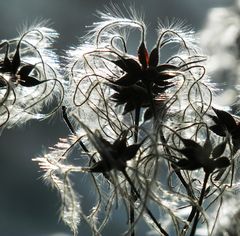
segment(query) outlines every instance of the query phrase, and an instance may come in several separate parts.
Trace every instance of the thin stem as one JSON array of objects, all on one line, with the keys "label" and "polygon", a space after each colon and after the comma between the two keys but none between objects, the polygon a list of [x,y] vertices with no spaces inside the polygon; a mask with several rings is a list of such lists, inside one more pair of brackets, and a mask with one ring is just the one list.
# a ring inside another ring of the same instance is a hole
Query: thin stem
[{"label": "thin stem", "polygon": [[134,137],[134,142],[137,143],[138,141],[138,137],[139,125],[140,111],[141,108],[139,107],[138,106],[135,110],[135,122],[134,120],[135,124]]},{"label": "thin stem", "polygon": [[[62,115],[65,122],[72,133],[77,136],[77,135],[73,127],[68,118],[66,111],[66,107],[64,106],[62,106]],[[79,140],[79,143],[81,147],[82,147],[84,151],[88,153],[89,152],[87,148],[81,140]]]},{"label": "thin stem", "polygon": [[[135,220],[135,216],[134,207],[130,202],[129,207],[129,224],[131,228],[133,227]],[[131,236],[135,236],[135,231],[134,228],[131,232]],[[135,194],[134,193],[131,187],[131,195]]]},{"label": "thin stem", "polygon": [[[176,165],[172,164],[171,166],[173,169],[175,173],[178,177],[185,188],[187,192],[187,193],[190,197],[194,197],[192,192],[189,186],[189,185],[184,179],[179,169]],[[161,126],[159,131],[160,133],[160,138],[163,145],[165,152],[169,155],[167,156],[171,156],[171,153],[167,145],[167,142],[163,133],[162,127],[161,123],[160,126]]]},{"label": "thin stem", "polygon": [[152,84],[148,83],[144,82],[146,83],[144,83],[147,90],[148,96],[149,96],[150,108],[152,112],[154,119],[155,121],[157,117],[156,118],[157,113],[156,115],[156,109],[153,96],[152,91]]},{"label": "thin stem", "polygon": [[[135,124],[134,128],[135,126],[134,135],[134,143],[137,143],[138,141],[139,124],[140,112],[141,108],[139,107],[138,106],[135,110],[135,118],[134,122]],[[134,205],[132,204],[130,204],[129,207],[129,223],[132,229],[133,224],[134,226],[135,218]],[[132,189],[132,185],[130,185],[131,196],[132,196],[134,200],[135,197],[135,192],[133,188]],[[131,233],[131,236],[135,236],[135,230],[133,229]]]},{"label": "thin stem", "polygon": [[[210,174],[211,173],[207,172],[205,174],[203,186],[201,192],[201,193],[198,204],[199,206],[197,207],[201,207],[203,202],[204,197],[207,184]],[[198,209],[193,223],[192,229],[190,235],[190,236],[194,236],[195,234],[195,233],[199,219],[200,211],[200,209]]]}]

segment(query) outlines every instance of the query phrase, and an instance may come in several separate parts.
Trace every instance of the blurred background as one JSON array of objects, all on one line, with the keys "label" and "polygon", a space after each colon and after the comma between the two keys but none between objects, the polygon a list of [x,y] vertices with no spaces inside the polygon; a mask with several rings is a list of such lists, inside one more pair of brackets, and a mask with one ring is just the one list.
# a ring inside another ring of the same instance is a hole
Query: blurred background
[{"label": "blurred background", "polygon": [[[60,137],[65,137],[69,132],[60,115],[48,120],[40,122],[30,121],[22,127],[18,127],[8,130],[4,130],[0,137],[0,236],[64,236],[71,235],[68,228],[63,225],[59,218],[59,208],[60,204],[57,192],[44,184],[41,178],[41,173],[37,165],[31,159],[40,155],[50,146],[54,145]],[[96,0],[0,0],[0,40],[15,38],[18,34],[18,30],[24,25],[29,25],[33,22],[40,19],[49,19],[51,23],[51,27],[57,30],[60,36],[55,46],[59,54],[63,55],[65,50],[78,43],[78,38],[84,35],[87,31],[86,25],[90,25],[98,20],[95,14],[97,10],[102,10],[112,2],[118,3],[120,7],[124,4],[127,9],[131,5],[135,6],[136,10],[144,13],[145,17],[145,21],[148,26],[148,38],[150,47],[152,47],[155,39],[155,29],[158,19],[164,22],[168,19],[180,19],[190,26],[197,32],[204,26],[209,9],[215,7],[219,7],[231,5],[234,1],[232,0],[167,0],[124,0],[120,1]],[[123,210],[120,214],[117,209],[111,223],[104,232],[104,236],[112,235],[114,230],[114,235],[118,236],[118,232],[125,232],[119,228],[126,227],[126,220]],[[79,229],[79,235],[84,236],[90,235],[83,223]],[[89,191],[85,186],[87,185],[84,181],[78,180],[82,187]],[[146,233],[141,233],[139,228],[138,236],[144,236]]]}]

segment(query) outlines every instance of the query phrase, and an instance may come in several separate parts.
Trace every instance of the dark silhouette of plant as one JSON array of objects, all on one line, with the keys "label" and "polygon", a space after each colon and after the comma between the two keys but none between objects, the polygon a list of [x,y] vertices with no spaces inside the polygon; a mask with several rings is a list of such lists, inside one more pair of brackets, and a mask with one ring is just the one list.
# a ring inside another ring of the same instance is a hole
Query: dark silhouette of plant
[{"label": "dark silhouette of plant", "polygon": [[216,109],[217,108],[213,108],[213,109],[217,116],[210,115],[210,116],[215,123],[214,125],[210,126],[210,129],[216,134],[222,137],[225,137],[230,136],[232,140],[233,148],[233,153],[235,154],[239,148],[240,146],[240,126],[238,122],[236,122],[236,121],[232,115],[225,111]]},{"label": "dark silhouette of plant", "polygon": [[[63,86],[59,79],[57,58],[54,52],[49,49],[54,38],[57,38],[57,33],[53,30],[44,26],[42,23],[29,28],[18,38],[1,42],[0,47],[0,91],[1,101],[0,105],[1,119],[1,126],[11,127],[17,123],[20,124],[30,119],[42,119],[50,116],[58,109],[62,102],[64,92]],[[49,103],[57,94],[58,98],[58,104],[52,110],[45,114],[41,114],[40,112],[45,104]]]},{"label": "dark silhouette of plant", "polygon": [[[141,218],[158,235],[195,236],[198,229],[202,229],[206,235],[211,235],[219,218],[219,213],[226,191],[233,192],[233,186],[239,184],[236,166],[238,162],[239,136],[239,128],[238,117],[216,108],[213,99],[215,95],[210,88],[205,64],[207,59],[202,55],[196,43],[193,32],[186,28],[173,25],[166,27],[159,25],[156,43],[150,52],[147,48],[147,29],[142,19],[130,12],[128,17],[107,12],[100,14],[101,19],[82,40],[79,47],[67,51],[68,66],[66,75],[68,83],[62,108],[63,119],[73,135],[59,141],[50,151],[35,159],[44,171],[44,179],[52,184],[59,191],[62,203],[61,218],[73,230],[74,235],[78,235],[78,226],[82,218],[88,225],[93,235],[101,235],[110,218],[113,206],[121,204],[125,206],[128,217],[128,228],[126,235],[136,236],[136,226]],[[5,57],[2,61],[0,87],[13,92],[10,82],[4,77],[7,72],[12,75],[11,80],[18,85],[28,88],[41,86],[50,80],[32,74],[43,75],[43,61],[33,64],[24,60],[21,44],[31,45],[23,38],[16,44],[17,48],[10,55],[8,51],[10,43],[3,43],[1,48],[6,47]],[[92,180],[93,201],[87,210],[80,207],[85,198],[75,189],[72,175],[83,176]],[[134,38],[136,56],[129,52],[128,36],[131,40],[131,30],[138,30],[140,34],[139,42]],[[165,47],[169,47],[169,54],[164,61],[162,55]],[[2,104],[2,109],[8,110],[6,103],[9,96],[6,95]],[[72,150],[77,151],[77,162],[74,158]],[[209,218],[215,219],[211,224]],[[38,67],[39,63],[41,66],[40,73]]]}]

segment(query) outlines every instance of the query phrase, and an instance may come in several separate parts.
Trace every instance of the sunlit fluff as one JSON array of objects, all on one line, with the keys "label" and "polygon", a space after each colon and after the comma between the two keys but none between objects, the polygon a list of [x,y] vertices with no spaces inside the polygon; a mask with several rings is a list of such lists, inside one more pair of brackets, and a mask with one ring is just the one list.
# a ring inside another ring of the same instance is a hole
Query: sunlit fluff
[{"label": "sunlit fluff", "polygon": [[65,223],[69,225],[73,232],[77,233],[77,227],[80,221],[80,216],[82,211],[80,206],[79,197],[75,192],[68,174],[71,171],[81,171],[81,167],[77,168],[72,165],[66,161],[66,157],[64,155],[67,150],[71,145],[67,139],[60,139],[60,141],[47,153],[42,157],[38,157],[33,160],[38,162],[41,169],[45,172],[43,176],[44,181],[45,181],[53,187],[57,189],[60,195],[62,203],[61,210],[61,217]]},{"label": "sunlit fluff", "polygon": [[[115,204],[122,203],[130,219],[127,234],[133,232],[141,217],[158,235],[194,235],[201,222],[206,233],[210,235],[215,225],[209,223],[209,212],[214,209],[215,218],[218,219],[218,210],[221,206],[223,192],[234,185],[235,167],[240,141],[238,133],[240,126],[231,114],[213,107],[213,94],[208,84],[205,66],[206,57],[202,56],[198,47],[195,43],[194,33],[186,28],[182,28],[174,24],[169,24],[167,28],[160,24],[157,30],[156,42],[152,50],[148,50],[147,45],[148,32],[143,20],[130,12],[127,18],[122,16],[120,12],[114,13],[100,13],[100,22],[94,24],[77,48],[72,47],[67,53],[69,86],[65,95],[65,103],[63,107],[63,117],[70,130],[78,139],[76,143],[65,141],[55,147],[54,151],[36,159],[48,176],[61,176],[61,185],[53,184],[59,191],[66,190],[62,196],[62,218],[76,234],[81,217],[86,221],[94,235],[101,235],[103,228],[108,222]],[[84,212],[78,207],[79,215],[75,214],[74,205],[80,206],[80,201],[76,198],[78,190],[73,187],[72,177],[81,178],[78,176],[89,176],[93,181],[94,199],[90,209]],[[74,161],[72,150],[77,152],[78,161]],[[64,195],[69,196],[70,200],[66,202]],[[54,183],[54,178],[47,178]]]},{"label": "sunlit fluff", "polygon": [[[184,106],[183,104],[187,99],[189,87],[193,91],[197,81],[203,80],[205,73],[204,67],[198,64],[206,59],[201,55],[193,37],[193,31],[175,24],[169,24],[168,28],[160,24],[157,31],[156,44],[149,53],[146,45],[147,29],[142,19],[138,19],[132,12],[129,18],[123,18],[120,13],[113,15],[109,13],[100,13],[101,21],[94,24],[88,35],[82,39],[83,43],[81,43],[79,47],[70,49],[68,53],[69,62],[70,88],[67,95],[69,97],[67,106],[69,110],[76,113],[83,122],[97,128],[105,126],[103,120],[111,121],[120,125],[119,120],[123,120],[133,123],[132,112],[138,106],[142,109],[140,121],[143,121],[152,117],[153,113],[149,108],[149,104],[146,86],[142,85],[143,81],[135,83],[130,83],[129,89],[122,90],[120,86],[122,81],[121,77],[128,72],[118,63],[123,59],[127,61],[131,60],[137,64],[139,64],[139,68],[143,66],[142,62],[147,58],[154,69],[161,71],[158,76],[169,78],[157,85],[154,81],[154,89],[153,102],[161,109],[165,107],[174,109],[172,104],[181,96],[181,101],[177,105]],[[140,33],[139,43],[135,44],[135,54],[129,54],[129,46],[132,35],[136,30]],[[171,48],[170,56],[166,59],[162,59],[162,51],[166,48]],[[101,118],[97,120],[102,123],[90,123],[96,117]],[[146,58],[139,58],[139,54],[145,54]],[[136,94],[136,95],[130,98],[130,94]],[[129,93],[123,97],[122,93]],[[131,99],[128,103],[125,99]],[[124,119],[121,115],[125,115]]]},{"label": "sunlit fluff", "polygon": [[200,34],[201,44],[205,49],[209,56],[208,65],[207,63],[208,70],[212,75],[212,81],[219,84],[218,85],[221,89],[224,88],[223,93],[226,93],[227,97],[220,98],[219,105],[232,105],[234,101],[237,103],[239,92],[239,71],[240,41],[240,33],[239,26],[240,22],[239,7],[236,3],[235,5],[229,7],[223,8],[214,8],[209,11],[207,18],[206,23],[203,29]]},{"label": "sunlit fluff", "polygon": [[[77,48],[72,48],[68,53],[70,59],[69,68],[70,91],[67,105],[71,121],[75,120],[75,125],[79,125],[78,119],[93,130],[98,129],[102,130],[107,137],[111,139],[130,127],[137,133],[137,126],[144,127],[152,127],[147,121],[155,121],[157,129],[158,122],[166,121],[165,125],[178,127],[180,118],[183,112],[185,117],[180,121],[187,124],[202,120],[202,116],[209,109],[212,95],[208,88],[204,83],[205,69],[203,65],[205,58],[201,55],[193,37],[193,32],[174,24],[164,27],[159,23],[156,44],[150,52],[146,48],[147,28],[142,20],[135,17],[123,18],[120,14],[100,13],[101,21],[94,24],[88,35],[83,38],[83,43]],[[159,207],[161,214],[166,216],[165,222],[175,222],[176,230],[180,232],[180,224],[185,221],[180,216],[171,202],[175,199],[191,202],[191,198],[182,193],[173,197],[170,192],[167,198],[170,202],[167,206],[163,196],[168,192],[168,187],[163,187],[158,177],[160,167],[157,163],[162,163],[164,159],[158,159],[158,155],[147,153],[147,157],[141,154],[132,159],[127,173],[132,177],[135,184],[143,185],[134,181],[144,180],[149,187],[143,188],[141,193],[146,199],[150,199]],[[135,47],[136,53],[132,55],[129,51],[129,44],[133,30],[140,32],[138,42]],[[134,140],[144,140],[148,134],[141,130],[138,135],[128,140],[133,144]],[[166,59],[162,59],[162,51],[166,46],[171,48],[170,56]],[[149,147],[156,147],[158,140],[150,140]],[[156,229],[154,225],[146,214],[143,214],[147,222]],[[163,158],[166,154],[159,153]],[[144,142],[143,149],[147,150]],[[148,185],[148,179],[152,180]],[[153,132],[150,136],[157,134]],[[138,178],[133,178],[137,174]],[[164,130],[169,133],[168,129]]]},{"label": "sunlit fluff", "polygon": [[[47,117],[54,113],[61,103],[64,93],[59,72],[59,62],[56,54],[51,47],[58,35],[55,30],[44,26],[44,23],[40,23],[30,27],[26,28],[21,35],[17,38],[9,40],[2,40],[0,46],[0,91],[1,101],[0,105],[1,121],[0,125],[6,127],[10,127],[14,125],[20,125],[30,119],[42,119]],[[43,111],[43,109],[47,104],[48,108]],[[51,105],[52,103],[56,105]]]},{"label": "sunlit fluff", "polygon": [[225,194],[229,196],[225,196],[223,204],[220,210],[219,216],[217,224],[216,229],[213,235],[216,236],[225,236],[238,235],[240,234],[240,230],[239,223],[240,217],[239,198],[239,194],[237,197],[233,195],[231,197],[231,194]]}]

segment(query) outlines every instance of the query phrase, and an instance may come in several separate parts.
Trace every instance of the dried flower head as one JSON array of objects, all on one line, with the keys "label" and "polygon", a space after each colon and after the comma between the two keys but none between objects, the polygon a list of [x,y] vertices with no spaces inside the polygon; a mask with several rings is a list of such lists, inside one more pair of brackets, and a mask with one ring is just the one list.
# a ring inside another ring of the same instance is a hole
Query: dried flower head
[{"label": "dried flower head", "polygon": [[[204,67],[200,64],[206,59],[200,55],[198,48],[193,42],[193,32],[185,28],[177,27],[173,24],[166,28],[161,25],[159,27],[156,43],[152,50],[148,53],[146,39],[147,33],[147,29],[142,19],[138,19],[133,13],[129,13],[129,18],[123,17],[119,12],[116,14],[104,13],[100,13],[101,21],[93,25],[89,34],[83,38],[84,43],[78,48],[74,48],[69,51],[70,65],[70,88],[69,99],[73,98],[73,104],[67,104],[67,108],[76,113],[85,124],[89,124],[89,110],[92,116],[98,118],[99,124],[96,128],[103,127],[106,121],[119,124],[119,119],[123,119],[130,120],[133,113],[140,116],[138,120],[143,122],[164,113],[166,109],[171,107],[179,95],[185,94],[185,99],[187,99],[186,87],[182,88],[184,83],[189,87],[195,87],[196,80],[200,80],[205,74]],[[135,39],[136,49],[136,55],[129,54],[129,42],[128,38],[133,30],[139,30],[140,34],[139,43]],[[164,47],[171,47],[175,50],[169,58],[163,61],[161,53]]]},{"label": "dried flower head", "polygon": [[[58,108],[62,101],[64,92],[62,84],[59,80],[58,61],[57,56],[51,48],[51,45],[58,36],[55,30],[45,27],[43,23],[40,23],[26,29],[18,38],[10,40],[5,40],[0,43],[0,90],[1,102],[0,106],[1,116],[1,126],[10,127],[14,125],[19,125],[30,119],[42,119],[49,116]],[[55,98],[57,102],[56,105],[49,110],[44,115],[43,109],[44,105],[49,105]]]}]

